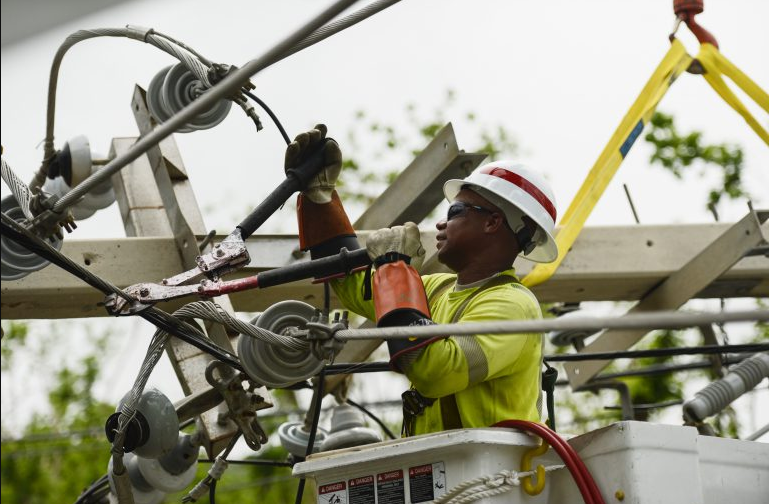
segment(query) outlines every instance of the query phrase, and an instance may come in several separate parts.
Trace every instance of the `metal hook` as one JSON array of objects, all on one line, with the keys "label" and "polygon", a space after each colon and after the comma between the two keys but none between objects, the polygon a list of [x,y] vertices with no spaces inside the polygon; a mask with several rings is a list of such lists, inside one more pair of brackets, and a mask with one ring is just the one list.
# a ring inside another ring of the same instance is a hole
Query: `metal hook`
[{"label": "metal hook", "polygon": [[675,36],[683,20],[680,16],[676,16],[676,21],[675,19],[674,25],[668,37],[671,42],[675,39]]},{"label": "metal hook", "polygon": [[[536,484],[532,483],[532,476],[530,475],[521,478],[522,483],[524,490],[528,494],[532,496],[538,495],[544,489],[545,483],[545,467],[539,463],[536,468]],[[544,455],[550,447],[544,440],[540,445],[525,452],[522,457],[521,462],[521,472],[526,472],[531,471],[533,457]]]}]

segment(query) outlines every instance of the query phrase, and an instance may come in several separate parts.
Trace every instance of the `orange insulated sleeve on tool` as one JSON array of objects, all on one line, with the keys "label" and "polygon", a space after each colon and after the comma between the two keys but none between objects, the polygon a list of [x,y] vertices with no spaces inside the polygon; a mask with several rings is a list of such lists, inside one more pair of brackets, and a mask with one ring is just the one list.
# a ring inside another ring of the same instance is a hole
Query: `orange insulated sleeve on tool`
[{"label": "orange insulated sleeve on tool", "polygon": [[417,271],[403,261],[384,264],[377,269],[373,277],[373,298],[376,317],[378,324],[386,316],[403,311],[415,311],[429,319],[430,315],[428,303],[421,277]]}]

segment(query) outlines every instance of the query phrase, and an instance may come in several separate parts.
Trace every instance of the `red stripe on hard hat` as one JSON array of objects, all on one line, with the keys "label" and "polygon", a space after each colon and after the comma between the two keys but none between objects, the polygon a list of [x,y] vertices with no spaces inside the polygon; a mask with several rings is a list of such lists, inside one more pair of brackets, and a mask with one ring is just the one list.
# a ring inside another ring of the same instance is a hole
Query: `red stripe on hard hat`
[{"label": "red stripe on hard hat", "polygon": [[536,200],[547,212],[555,223],[556,217],[556,210],[554,205],[548,197],[535,185],[523,177],[503,168],[493,167],[487,167],[480,170],[481,173],[501,178],[515,185],[524,191]]}]

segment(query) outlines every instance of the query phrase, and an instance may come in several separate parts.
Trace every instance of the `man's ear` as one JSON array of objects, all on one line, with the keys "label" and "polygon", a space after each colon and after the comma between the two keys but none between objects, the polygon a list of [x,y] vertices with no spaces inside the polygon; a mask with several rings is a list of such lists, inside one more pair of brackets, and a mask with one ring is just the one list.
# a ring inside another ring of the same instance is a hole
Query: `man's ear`
[{"label": "man's ear", "polygon": [[490,216],[485,220],[484,231],[488,233],[492,233],[496,232],[505,226],[505,218],[503,214],[499,212],[494,212],[488,215]]}]

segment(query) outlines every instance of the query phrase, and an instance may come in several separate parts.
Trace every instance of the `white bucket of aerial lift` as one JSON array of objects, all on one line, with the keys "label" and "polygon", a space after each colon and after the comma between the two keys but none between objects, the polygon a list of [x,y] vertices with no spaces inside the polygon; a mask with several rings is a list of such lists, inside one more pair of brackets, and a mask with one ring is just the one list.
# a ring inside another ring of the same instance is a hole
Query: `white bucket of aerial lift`
[{"label": "white bucket of aerial lift", "polygon": [[525,258],[535,262],[550,263],[558,257],[558,250],[553,234],[556,216],[556,202],[554,194],[549,184],[540,174],[524,165],[511,161],[497,161],[480,166],[464,179],[450,179],[443,185],[444,195],[451,203],[465,184],[503,211],[510,228],[517,232],[523,224],[522,216],[529,216],[539,228],[532,238],[536,246]]},{"label": "white bucket of aerial lift", "polygon": [[[306,461],[294,465],[293,476],[312,478],[316,481],[317,503],[357,504],[392,503],[416,504],[429,502],[445,494],[459,484],[476,478],[495,475],[506,470],[519,472],[523,453],[540,444],[537,438],[524,433],[507,429],[484,428],[456,430],[313,454]],[[546,484],[543,492],[535,497],[528,496],[521,487],[514,487],[508,492],[474,501],[483,504],[547,503],[550,484]],[[547,466],[563,464],[551,448],[544,456],[535,458],[533,463]],[[548,478],[555,473],[547,472]]]},{"label": "white bucket of aerial lift", "polygon": [[[634,421],[624,421],[569,439],[569,444],[577,451],[596,482],[605,502],[639,503],[736,504],[766,504],[769,493],[769,444],[699,435],[696,428]],[[581,498],[567,471],[556,471],[551,478],[550,503],[581,502]]]},{"label": "white bucket of aerial lift", "polygon": [[[769,493],[769,443],[702,436],[692,427],[625,421],[567,440],[584,461],[605,501],[627,504],[664,503],[713,504],[766,504]],[[327,503],[330,492],[339,497],[338,504],[353,504],[399,502],[415,504],[435,499],[460,484],[475,478],[489,476],[504,470],[519,470],[522,454],[539,442],[536,438],[512,430],[484,428],[456,430],[317,454],[294,466],[293,476],[312,477],[317,482],[318,503]],[[520,487],[499,495],[474,501],[481,504],[514,503],[541,503],[554,504],[582,502],[582,498],[570,472],[566,468],[546,473],[546,483],[542,493],[532,498]],[[533,459],[533,465],[551,466],[563,463],[551,448],[544,456]],[[425,472],[432,477],[434,496],[421,494],[414,500],[411,488],[426,489]],[[366,482],[369,497],[360,497],[361,482]],[[399,500],[387,500],[396,489],[403,495]],[[389,483],[384,489],[386,498],[378,498],[380,484]],[[419,469],[422,480],[414,479],[414,469]]]}]

